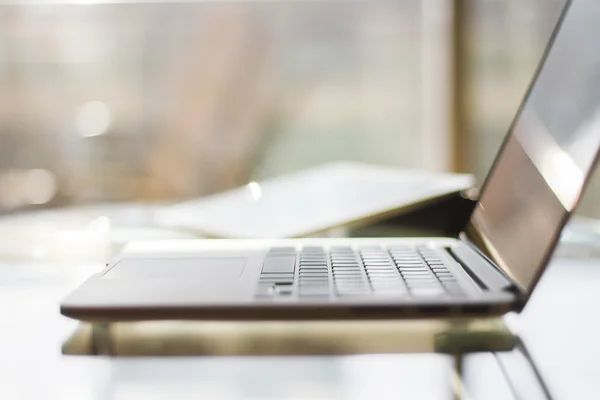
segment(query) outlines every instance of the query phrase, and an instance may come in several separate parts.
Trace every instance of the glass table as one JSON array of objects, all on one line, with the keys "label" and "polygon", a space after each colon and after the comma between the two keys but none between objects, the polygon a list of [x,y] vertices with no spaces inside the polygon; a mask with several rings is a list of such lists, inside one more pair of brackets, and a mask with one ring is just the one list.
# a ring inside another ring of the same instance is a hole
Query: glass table
[{"label": "glass table", "polygon": [[[398,325],[374,326],[359,325],[358,330],[344,332],[352,347],[309,347],[309,351],[300,351],[302,346],[287,346],[277,354],[258,351],[216,351],[217,346],[197,348],[195,354],[183,356],[169,351],[169,342],[144,342],[132,335],[119,357],[93,356],[88,349],[67,346],[76,333],[88,328],[60,315],[58,305],[63,296],[92,273],[101,269],[105,261],[127,241],[135,239],[176,239],[192,237],[190,233],[167,231],[155,225],[152,218],[154,206],[113,205],[88,207],[14,215],[0,219],[0,317],[3,322],[0,332],[0,399],[157,399],[161,398],[288,399],[456,399],[596,398],[600,393],[600,346],[595,338],[600,334],[600,224],[581,218],[575,219],[563,236],[560,249],[524,312],[519,315],[511,314],[499,321],[479,321],[479,327],[487,327],[505,347],[473,349],[459,357],[446,347],[410,347],[409,329]],[[244,328],[228,326],[231,334],[244,336]],[[226,343],[222,330],[212,337]],[[414,333],[431,331],[413,324]],[[183,343],[169,335],[171,346]],[[312,333],[327,336],[321,326]],[[206,330],[203,337],[211,339],[211,331]],[[154,333],[164,334],[164,328],[157,328]],[[280,332],[272,340],[283,340]],[[199,334],[187,335],[197,341]],[[394,345],[386,348],[384,339]]]}]

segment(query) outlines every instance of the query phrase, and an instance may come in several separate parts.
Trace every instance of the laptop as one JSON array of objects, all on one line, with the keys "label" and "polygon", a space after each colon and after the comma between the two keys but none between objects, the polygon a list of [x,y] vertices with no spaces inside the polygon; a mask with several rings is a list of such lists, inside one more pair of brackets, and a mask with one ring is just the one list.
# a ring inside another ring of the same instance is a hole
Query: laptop
[{"label": "laptop", "polygon": [[466,174],[442,173],[404,169],[354,162],[335,162],[255,182],[223,192],[166,207],[156,212],[155,221],[166,228],[196,232],[204,237],[225,238],[282,238],[303,237],[327,234],[333,230],[356,228],[382,219],[401,215],[452,196],[473,186],[473,176]]},{"label": "laptop", "polygon": [[457,237],[422,238],[325,238],[283,239],[221,239],[130,243],[112,263],[74,290],[61,304],[62,314],[80,320],[103,321],[165,319],[255,320],[272,319],[368,319],[472,316],[492,316],[522,309],[536,286],[552,255],[564,226],[577,205],[597,161],[600,145],[600,53],[597,48],[597,39],[600,35],[600,3],[592,0],[574,0],[565,7],[540,66],[483,185],[474,211]]}]

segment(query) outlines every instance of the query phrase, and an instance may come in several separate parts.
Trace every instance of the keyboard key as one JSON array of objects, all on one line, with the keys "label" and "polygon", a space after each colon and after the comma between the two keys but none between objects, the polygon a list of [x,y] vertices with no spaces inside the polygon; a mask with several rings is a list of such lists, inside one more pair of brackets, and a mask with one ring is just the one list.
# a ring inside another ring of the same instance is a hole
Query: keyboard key
[{"label": "keyboard key", "polygon": [[265,257],[262,269],[262,273],[279,273],[277,274],[286,273],[294,273],[295,267],[295,256],[289,256],[269,255]]},{"label": "keyboard key", "polygon": [[329,279],[317,278],[309,278],[305,279],[300,279],[298,283],[302,286],[319,285],[325,285],[325,286],[329,285]]},{"label": "keyboard key", "polygon": [[299,273],[307,274],[308,273],[317,273],[328,272],[328,268],[325,266],[303,266],[299,268]]},{"label": "keyboard key", "polygon": [[352,281],[348,282],[335,282],[335,288],[353,289],[370,290],[370,286],[368,282],[358,281]]},{"label": "keyboard key", "polygon": [[277,286],[275,290],[277,295],[284,296],[289,296],[293,294],[293,291],[292,286],[288,286]]},{"label": "keyboard key", "polygon": [[342,278],[359,277],[363,278],[363,272],[359,270],[355,270],[357,271],[333,271],[332,275],[336,278]]},{"label": "keyboard key", "polygon": [[334,280],[334,285],[337,287],[364,287],[368,286],[368,283],[363,280]]},{"label": "keyboard key", "polygon": [[324,275],[318,275],[300,276],[298,279],[299,282],[318,282],[320,281],[325,282],[329,282],[330,278],[330,276],[326,274],[322,274]]},{"label": "keyboard key", "polygon": [[428,269],[425,265],[397,265],[396,268],[401,271],[413,271],[424,270],[429,271],[429,267]]},{"label": "keyboard key", "polygon": [[393,268],[382,268],[380,269],[366,269],[367,274],[370,275],[393,275],[398,276],[399,274],[398,270]]},{"label": "keyboard key", "polygon": [[363,271],[359,269],[347,270],[340,270],[334,269],[331,273],[335,276],[363,276]]},{"label": "keyboard key", "polygon": [[303,288],[310,287],[329,287],[329,281],[327,280],[302,280],[300,281],[299,282],[299,287],[305,287]]},{"label": "keyboard key", "polygon": [[334,279],[334,284],[337,286],[362,286],[366,285],[366,283],[364,279]]},{"label": "keyboard key", "polygon": [[327,284],[320,283],[317,283],[313,284],[302,284],[298,285],[299,290],[312,289],[326,291],[330,291],[330,286]]},{"label": "keyboard key", "polygon": [[333,269],[332,271],[334,275],[336,274],[340,275],[347,274],[355,274],[362,275],[362,270],[358,268],[351,268],[349,269]]},{"label": "keyboard key", "polygon": [[328,278],[329,276],[329,272],[327,271],[317,271],[319,272],[303,273],[298,275],[299,277],[299,279],[312,278]]},{"label": "keyboard key", "polygon": [[363,265],[368,266],[375,266],[388,265],[388,266],[392,265],[392,262],[388,261],[374,261],[376,262],[370,261],[364,261],[363,259]]},{"label": "keyboard key", "polygon": [[299,296],[304,297],[329,297],[330,292],[328,288],[326,290],[324,289],[319,289],[307,288],[305,289],[301,289],[299,292]]},{"label": "keyboard key", "polygon": [[366,278],[361,275],[334,275],[334,281],[337,283],[348,283],[365,282]]},{"label": "keyboard key", "polygon": [[398,275],[399,273],[397,269],[392,267],[386,267],[384,268],[366,268],[366,272],[369,274],[373,273],[374,274],[391,274]]},{"label": "keyboard key", "polygon": [[404,266],[408,267],[413,266],[421,266],[425,267],[426,265],[424,262],[420,261],[399,262],[398,262],[396,260],[395,265],[399,267]]},{"label": "keyboard key", "polygon": [[432,276],[431,272],[430,272],[426,270],[404,270],[406,271],[401,271],[401,273],[403,277],[407,277]]},{"label": "keyboard key", "polygon": [[266,283],[287,284],[293,284],[294,280],[294,278],[293,277],[287,278],[278,278],[264,277],[260,277],[259,280],[260,283]]},{"label": "keyboard key", "polygon": [[402,264],[395,266],[401,270],[420,270],[418,269],[425,270],[430,270],[423,264],[410,264],[408,265]]}]

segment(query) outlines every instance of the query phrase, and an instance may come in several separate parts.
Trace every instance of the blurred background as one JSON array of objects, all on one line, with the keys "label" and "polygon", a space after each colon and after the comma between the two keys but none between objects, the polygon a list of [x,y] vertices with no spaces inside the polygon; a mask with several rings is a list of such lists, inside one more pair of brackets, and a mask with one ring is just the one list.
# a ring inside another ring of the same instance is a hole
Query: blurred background
[{"label": "blurred background", "polygon": [[[472,172],[481,182],[525,92],[565,0],[481,0],[301,1],[104,2],[0,1],[0,214],[30,209],[120,201],[169,202],[212,193],[238,185],[330,161],[349,160],[440,171]],[[594,183],[579,213],[600,217],[595,200],[600,197],[600,185]]]}]

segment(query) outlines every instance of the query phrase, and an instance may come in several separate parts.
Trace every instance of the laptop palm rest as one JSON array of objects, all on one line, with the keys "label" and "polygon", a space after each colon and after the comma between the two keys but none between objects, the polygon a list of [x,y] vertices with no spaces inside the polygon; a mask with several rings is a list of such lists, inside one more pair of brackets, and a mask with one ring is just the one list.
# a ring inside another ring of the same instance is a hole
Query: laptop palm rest
[{"label": "laptop palm rest", "polygon": [[161,279],[169,280],[174,279],[185,281],[193,281],[210,286],[217,284],[231,284],[241,277],[247,262],[247,257],[211,257],[157,258],[125,259],[121,261],[103,275],[101,279],[132,280]]}]

